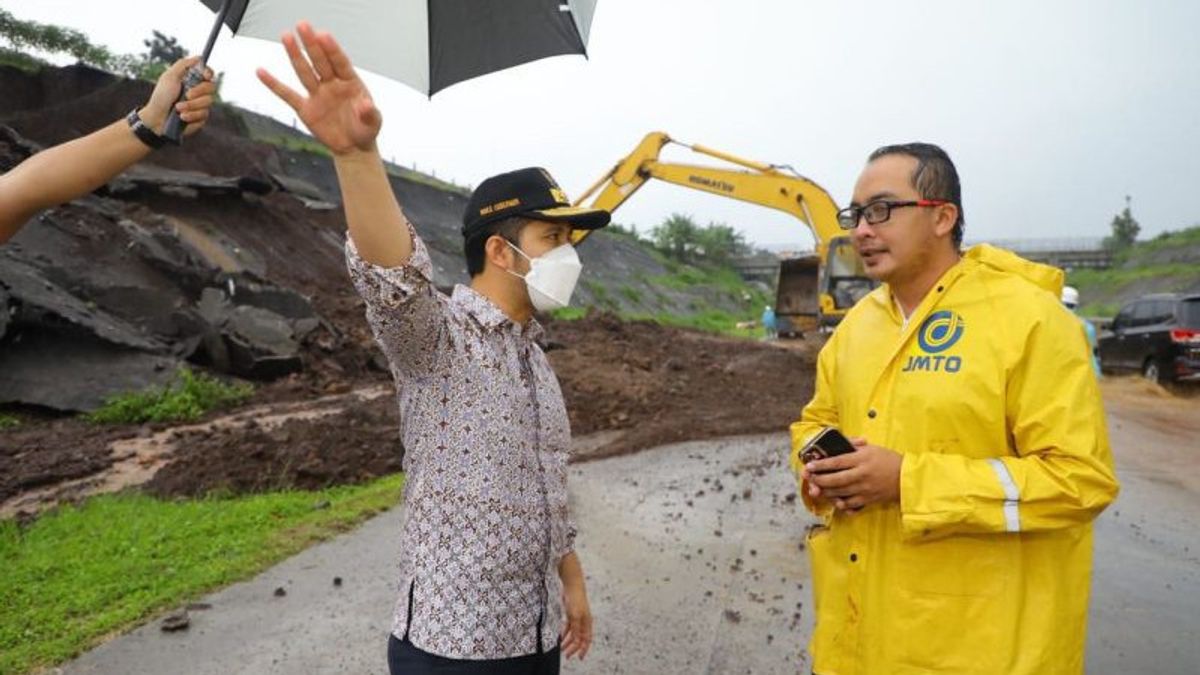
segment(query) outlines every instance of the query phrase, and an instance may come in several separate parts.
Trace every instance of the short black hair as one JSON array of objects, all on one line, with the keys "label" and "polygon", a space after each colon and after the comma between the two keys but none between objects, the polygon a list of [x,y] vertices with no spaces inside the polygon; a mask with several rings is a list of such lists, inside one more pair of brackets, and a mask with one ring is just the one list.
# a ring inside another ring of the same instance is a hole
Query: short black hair
[{"label": "short black hair", "polygon": [[491,236],[498,235],[518,246],[521,233],[531,220],[523,217],[515,216],[493,222],[472,233],[464,240],[464,250],[469,276],[473,278],[484,271],[486,257],[486,242]]},{"label": "short black hair", "polygon": [[912,185],[923,199],[936,199],[949,201],[957,207],[958,215],[952,234],[955,247],[961,247],[965,225],[965,217],[962,202],[960,180],[954,164],[947,153],[937,145],[926,143],[916,142],[883,146],[871,153],[868,163],[882,157],[890,155],[903,155],[916,159],[918,164],[911,178]]}]

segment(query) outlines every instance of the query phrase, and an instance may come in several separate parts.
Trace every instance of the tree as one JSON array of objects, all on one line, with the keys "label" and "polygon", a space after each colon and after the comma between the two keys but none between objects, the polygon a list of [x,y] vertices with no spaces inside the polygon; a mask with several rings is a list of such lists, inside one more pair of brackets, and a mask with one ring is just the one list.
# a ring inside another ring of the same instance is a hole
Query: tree
[{"label": "tree", "polygon": [[745,254],[748,250],[744,235],[725,223],[712,223],[698,231],[698,254],[707,261],[719,264],[728,264],[732,258]]},{"label": "tree", "polygon": [[1127,248],[1134,243],[1140,231],[1140,225],[1131,212],[1131,197],[1127,195],[1125,208],[1113,218],[1111,225],[1112,235],[1104,240],[1106,248],[1118,249]]},{"label": "tree", "polygon": [[4,38],[15,50],[34,49],[53,54],[65,54],[73,57],[82,62],[102,68],[113,68],[116,57],[104,47],[92,44],[82,32],[54,25],[16,19],[10,12],[0,9],[0,37]]},{"label": "tree", "polygon": [[142,42],[148,48],[148,52],[143,55],[147,62],[163,64],[168,66],[187,56],[187,52],[179,43],[176,37],[166,35],[153,29],[151,38]]},{"label": "tree", "polygon": [[79,31],[59,26],[18,19],[6,10],[0,9],[0,38],[8,42],[10,48],[0,47],[0,56],[27,67],[41,63],[41,59],[22,53],[28,49],[52,55],[63,55],[73,57],[79,62],[125,76],[155,81],[168,66],[187,54],[175,38],[153,30],[153,37],[143,42],[149,51],[143,55],[115,54],[103,46],[92,44],[85,34]]},{"label": "tree", "polygon": [[705,227],[698,226],[690,216],[674,213],[651,231],[652,241],[657,248],[673,258],[682,262],[704,262],[722,265],[729,263],[732,258],[746,254],[749,250],[744,235],[727,224],[711,222]]},{"label": "tree", "polygon": [[692,257],[699,245],[698,236],[699,229],[690,216],[674,213],[651,231],[652,236],[655,246],[675,259],[682,261],[688,260]]}]

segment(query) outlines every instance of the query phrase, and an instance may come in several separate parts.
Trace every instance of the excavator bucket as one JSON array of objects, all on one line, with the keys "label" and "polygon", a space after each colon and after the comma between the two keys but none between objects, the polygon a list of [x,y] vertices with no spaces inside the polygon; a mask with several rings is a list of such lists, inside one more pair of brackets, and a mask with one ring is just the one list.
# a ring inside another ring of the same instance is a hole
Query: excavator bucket
[{"label": "excavator bucket", "polygon": [[818,291],[820,275],[820,259],[817,255],[808,256],[783,260],[780,267],[775,308],[779,335],[783,337],[802,337],[804,333],[818,329],[819,311]]}]

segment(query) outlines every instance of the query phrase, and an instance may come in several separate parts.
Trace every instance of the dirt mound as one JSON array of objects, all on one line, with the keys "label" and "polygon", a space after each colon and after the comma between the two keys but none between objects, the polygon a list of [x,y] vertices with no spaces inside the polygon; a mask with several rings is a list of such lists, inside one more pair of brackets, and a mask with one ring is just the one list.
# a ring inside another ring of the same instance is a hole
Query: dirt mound
[{"label": "dirt mound", "polygon": [[[807,349],[787,349],[666,327],[647,322],[627,322],[603,313],[580,321],[550,323],[547,349],[563,388],[574,434],[585,441],[576,459],[589,459],[626,453],[676,441],[781,430],[793,420],[811,395],[812,357]],[[166,496],[202,494],[215,489],[242,492],[285,487],[315,488],[358,482],[400,470],[403,450],[399,442],[394,398],[390,395],[313,419],[291,420],[269,429],[259,425],[180,434],[175,458],[146,486],[153,493]]]},{"label": "dirt mound", "polygon": [[0,432],[0,504],[25,492],[98,474],[108,469],[113,463],[107,448],[108,444],[123,437],[135,436],[140,432],[136,427],[100,428],[77,419],[65,419],[42,423],[27,423],[16,429]]},{"label": "dirt mound", "polygon": [[[105,472],[114,463],[114,440],[165,435],[171,447],[165,463],[144,488],[163,497],[201,495],[215,490],[236,493],[291,487],[312,488],[359,482],[400,470],[403,455],[391,382],[385,374],[372,367],[340,367],[334,357],[313,355],[314,368],[259,389],[251,403],[232,413],[212,413],[206,418],[212,428],[171,430],[166,424],[97,429],[79,420],[32,422],[17,430],[0,431],[0,466],[6,479],[0,485],[0,507],[23,491]],[[576,461],[623,454],[671,442],[785,429],[811,395],[814,344],[771,345],[640,322],[626,322],[605,313],[579,320],[548,322],[546,349],[561,383],[577,442]],[[359,345],[346,360],[359,362],[375,358],[368,345]],[[344,392],[382,388],[387,394],[357,401]],[[250,414],[248,422],[223,423]],[[329,397],[348,399],[331,407]]]},{"label": "dirt mound", "polygon": [[165,497],[202,495],[216,490],[240,493],[288,488],[317,489],[334,485],[358,483],[402,470],[403,449],[399,439],[394,399],[389,395],[348,408],[336,415],[290,421],[276,428],[266,428],[252,421],[246,427],[189,432],[177,435],[177,455],[143,487],[150,493]]},{"label": "dirt mound", "polygon": [[590,457],[613,455],[677,441],[782,430],[797,417],[801,406],[811,397],[814,362],[811,349],[788,349],[762,343],[724,338],[700,332],[666,327],[652,322],[625,322],[610,314],[599,314],[579,321],[550,324],[549,356],[562,385],[576,437],[604,431],[622,432],[586,454]]}]

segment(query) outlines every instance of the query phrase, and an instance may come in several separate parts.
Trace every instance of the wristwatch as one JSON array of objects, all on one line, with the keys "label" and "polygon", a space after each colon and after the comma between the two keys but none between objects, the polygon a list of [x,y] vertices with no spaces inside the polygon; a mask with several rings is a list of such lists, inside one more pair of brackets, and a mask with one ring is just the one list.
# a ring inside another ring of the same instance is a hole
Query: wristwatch
[{"label": "wristwatch", "polygon": [[144,144],[152,149],[158,149],[162,147],[167,143],[167,139],[157,133],[146,125],[139,115],[139,109],[135,108],[128,115],[126,119],[135,136]]}]

